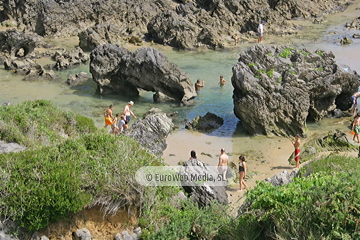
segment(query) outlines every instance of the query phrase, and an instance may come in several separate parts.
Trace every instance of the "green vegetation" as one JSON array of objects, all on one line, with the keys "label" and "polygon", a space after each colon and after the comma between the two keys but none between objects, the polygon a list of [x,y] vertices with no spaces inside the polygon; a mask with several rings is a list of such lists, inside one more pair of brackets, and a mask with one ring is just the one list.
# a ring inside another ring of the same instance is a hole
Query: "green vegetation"
[{"label": "green vegetation", "polygon": [[247,198],[246,201],[250,206],[247,212],[241,215],[235,220],[221,231],[221,235],[226,235],[228,239],[325,239],[360,239],[359,227],[360,199],[359,177],[360,171],[358,167],[358,159],[339,156],[330,156],[317,161],[301,169],[298,178],[293,179],[293,182],[283,186],[275,187],[272,184],[263,182],[259,183],[256,188],[246,193]]},{"label": "green vegetation", "polygon": [[[62,144],[24,152],[0,155],[0,168],[2,173],[3,183],[0,187],[0,193],[7,193],[0,196],[0,209],[6,209],[7,215],[11,216],[27,229],[36,230],[56,221],[70,213],[78,212],[84,205],[95,203],[102,204],[107,212],[111,213],[113,209],[121,207],[132,206],[142,207],[145,203],[145,187],[141,186],[135,181],[133,173],[141,166],[156,165],[162,162],[141,148],[136,141],[125,136],[117,136],[101,134],[90,134],[77,139],[68,139]],[[102,199],[111,204],[102,203]]]},{"label": "green vegetation", "polygon": [[46,100],[38,100],[34,101],[26,101],[14,106],[13,105],[0,107],[0,139],[9,142],[15,142],[27,147],[33,147],[41,145],[50,145],[69,136],[75,136],[87,133],[94,132],[96,128],[92,120],[88,118],[69,112],[60,111],[51,104],[51,102]]},{"label": "green vegetation", "polygon": [[290,47],[286,48],[278,55],[281,57],[285,58],[289,58],[291,56],[292,52],[292,48],[288,48]]},{"label": "green vegetation", "polygon": [[295,75],[296,73],[297,72],[293,70],[291,71],[290,72],[290,73]]},{"label": "green vegetation", "polygon": [[318,55],[322,57],[324,52],[320,50],[316,50],[318,51],[315,51]]},{"label": "green vegetation", "polygon": [[300,50],[298,50],[298,53],[300,53],[306,56],[310,55],[308,54],[310,53]]},{"label": "green vegetation", "polygon": [[[164,199],[156,205],[154,205],[152,209],[148,209],[144,215],[140,220],[140,226],[152,226],[150,231],[144,228],[142,238],[151,240],[164,239],[174,240],[183,239],[214,239],[218,233],[219,230],[230,218],[226,212],[227,208],[223,205],[214,203],[214,204],[205,208],[201,209],[194,203],[189,200],[187,200],[179,204],[177,208],[170,204],[169,203],[169,199]],[[162,222],[156,224],[160,227],[155,232],[154,230],[154,220]]]},{"label": "green vegetation", "polygon": [[272,78],[274,74],[274,69],[271,69],[267,72],[266,73],[269,78]]},{"label": "green vegetation", "polygon": [[323,68],[321,66],[320,68],[318,68],[314,71],[323,71]]},{"label": "green vegetation", "polygon": [[253,63],[249,63],[248,66],[250,67],[257,66],[259,64]]}]

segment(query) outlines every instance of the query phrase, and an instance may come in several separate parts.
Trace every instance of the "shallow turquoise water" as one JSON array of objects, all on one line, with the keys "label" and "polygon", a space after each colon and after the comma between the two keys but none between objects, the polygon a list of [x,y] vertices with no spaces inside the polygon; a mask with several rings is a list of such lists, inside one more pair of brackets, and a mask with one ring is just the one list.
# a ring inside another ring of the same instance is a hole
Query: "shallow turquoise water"
[{"label": "shallow turquoise water", "polygon": [[[153,107],[157,107],[166,112],[179,111],[178,123],[185,119],[192,119],[199,115],[203,115],[207,112],[212,112],[225,119],[225,125],[209,135],[229,138],[239,136],[247,136],[233,113],[232,87],[231,83],[232,67],[237,61],[239,53],[256,44],[254,39],[235,47],[232,46],[224,50],[214,51],[181,52],[175,51],[168,47],[155,46],[167,56],[170,61],[178,65],[183,71],[187,73],[194,84],[196,79],[205,80],[205,86],[200,92],[195,101],[195,106],[180,107],[175,104],[154,104],[152,98],[152,92],[142,92],[138,98],[129,97],[117,94],[102,96],[96,93],[96,85],[93,81],[89,81],[79,86],[69,87],[65,83],[68,76],[82,71],[89,72],[89,65],[83,65],[75,69],[58,72],[59,79],[52,81],[41,81],[29,82],[21,81],[22,77],[0,68],[0,104],[6,101],[17,103],[25,100],[44,99],[52,100],[59,107],[78,112],[95,120],[98,127],[103,125],[102,111],[113,103],[115,113],[120,113],[128,101],[133,100],[135,104],[132,109],[136,115],[140,116]],[[348,46],[341,46],[335,42],[339,37],[351,35],[360,31],[356,30],[348,30],[344,28],[344,24],[358,14],[359,10],[352,10],[351,14],[340,13],[329,18],[329,26],[314,24],[310,25],[303,35],[297,35],[284,37],[264,36],[264,44],[290,45],[295,48],[306,48],[314,50],[319,48],[326,51],[331,51],[335,54],[337,63],[344,63],[360,73],[360,66],[357,62],[360,54],[360,39],[353,39],[354,43]],[[222,88],[218,84],[220,75],[223,75],[227,82]],[[317,129],[316,125],[310,124],[309,129]],[[185,127],[180,123],[180,129]],[[334,31],[337,34],[329,34]]]}]

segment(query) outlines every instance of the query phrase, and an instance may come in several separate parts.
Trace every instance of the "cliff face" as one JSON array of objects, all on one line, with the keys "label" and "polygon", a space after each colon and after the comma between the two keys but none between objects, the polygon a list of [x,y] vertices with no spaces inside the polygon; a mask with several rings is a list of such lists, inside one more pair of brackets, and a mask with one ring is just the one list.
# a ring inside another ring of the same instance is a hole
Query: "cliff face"
[{"label": "cliff face", "polygon": [[3,0],[3,13],[6,18],[16,22],[18,26],[37,33],[43,36],[54,36],[59,37],[74,36],[91,28],[97,29],[96,26],[100,24],[106,24],[113,27],[105,34],[99,33],[102,38],[109,43],[114,43],[108,40],[115,30],[117,36],[125,37],[130,36],[147,37],[157,42],[182,49],[192,49],[200,47],[219,48],[224,47],[224,41],[237,33],[255,32],[261,19],[267,20],[266,32],[276,34],[290,34],[296,31],[297,26],[287,23],[286,20],[297,18],[319,17],[325,14],[344,10],[343,6],[336,0],[323,1],[299,0],[261,0],[257,1],[213,0],[160,0],[156,1],[144,0],[97,1],[93,0],[49,0],[45,1],[35,0]]}]

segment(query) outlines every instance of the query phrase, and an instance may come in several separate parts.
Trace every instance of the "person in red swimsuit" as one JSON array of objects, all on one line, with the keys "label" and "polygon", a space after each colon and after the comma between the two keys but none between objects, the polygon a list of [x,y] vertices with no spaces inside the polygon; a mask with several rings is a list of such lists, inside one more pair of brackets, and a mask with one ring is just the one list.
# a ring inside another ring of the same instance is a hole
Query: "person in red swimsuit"
[{"label": "person in red swimsuit", "polygon": [[296,164],[295,168],[299,168],[300,154],[300,136],[298,135],[295,136],[295,141],[291,140],[292,144],[293,144],[295,149],[294,156],[294,157]]}]

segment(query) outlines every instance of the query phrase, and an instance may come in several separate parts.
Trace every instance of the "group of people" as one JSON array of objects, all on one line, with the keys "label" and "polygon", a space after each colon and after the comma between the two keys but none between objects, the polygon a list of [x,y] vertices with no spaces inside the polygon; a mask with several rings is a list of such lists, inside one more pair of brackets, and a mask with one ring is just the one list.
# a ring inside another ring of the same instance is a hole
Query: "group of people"
[{"label": "group of people", "polygon": [[[201,82],[200,79],[197,79],[197,82],[195,84],[195,89],[197,93],[200,92],[201,88],[205,87],[204,86],[204,81]],[[220,80],[218,84],[218,85],[223,86],[225,85],[226,81],[222,75],[220,76]]]},{"label": "group of people", "polygon": [[[247,168],[245,156],[241,155],[239,157],[239,165],[238,169],[239,177],[239,188],[238,192],[240,192],[247,188],[247,185],[245,181]],[[217,169],[222,179],[223,180],[227,180],[226,176],[228,165],[229,158],[227,154],[226,155],[225,150],[223,147],[220,151],[220,152]],[[300,154],[300,136],[296,135],[294,141],[290,139],[295,149],[294,153],[294,157],[296,164],[295,168],[299,168]],[[193,149],[190,153],[190,160],[193,159],[197,159],[196,153]]]},{"label": "group of people", "polygon": [[119,113],[115,115],[115,118],[113,115],[113,110],[114,106],[110,104],[109,108],[104,111],[105,124],[104,128],[106,128],[109,124],[111,127],[113,135],[114,134],[119,134],[123,132],[123,130],[127,129],[130,121],[130,116],[132,115],[136,120],[136,115],[132,112],[130,108],[134,105],[134,101],[130,101],[124,108],[123,114],[121,116]]}]

